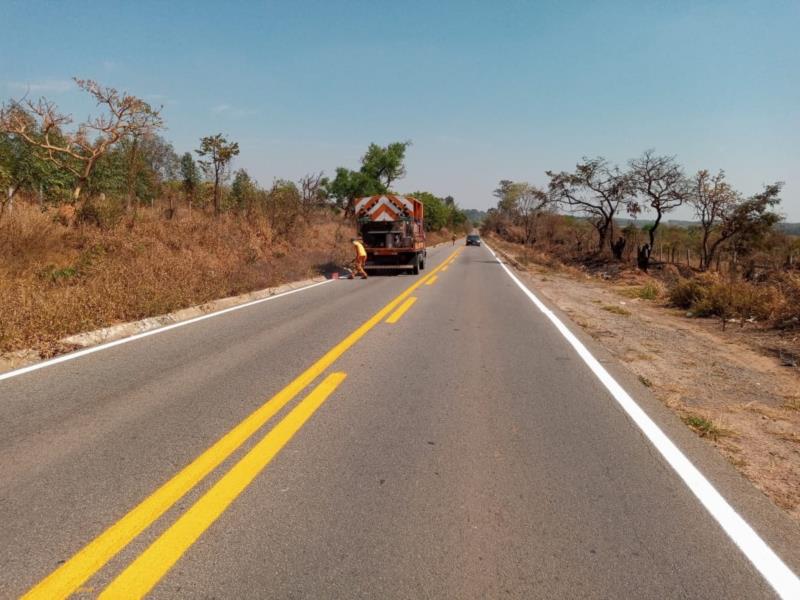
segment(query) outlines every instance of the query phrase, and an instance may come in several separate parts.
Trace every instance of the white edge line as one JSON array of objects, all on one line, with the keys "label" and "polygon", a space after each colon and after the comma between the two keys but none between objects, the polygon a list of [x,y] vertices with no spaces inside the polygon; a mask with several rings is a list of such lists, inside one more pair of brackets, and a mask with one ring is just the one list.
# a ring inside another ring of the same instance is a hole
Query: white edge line
[{"label": "white edge line", "polygon": [[34,371],[82,357],[97,352],[181,327],[238,310],[310,289],[334,281],[332,278],[295,289],[248,302],[196,317],[126,337],[73,352],[0,374],[0,381],[18,376]]},{"label": "white edge line", "polygon": [[607,389],[622,408],[635,423],[727,534],[782,599],[800,599],[800,580],[725,499],[609,373],[582,343],[545,304],[527,288],[497,256],[490,247],[486,246],[508,275],[546,317],[550,320]]}]

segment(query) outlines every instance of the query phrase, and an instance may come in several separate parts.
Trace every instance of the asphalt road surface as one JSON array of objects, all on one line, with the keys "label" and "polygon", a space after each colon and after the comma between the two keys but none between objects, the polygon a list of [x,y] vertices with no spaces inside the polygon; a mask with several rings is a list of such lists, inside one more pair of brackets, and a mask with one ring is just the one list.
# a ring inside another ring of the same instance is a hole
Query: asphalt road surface
[{"label": "asphalt road surface", "polygon": [[[703,476],[699,484],[675,466],[616,394],[486,248],[434,248],[422,274],[333,282],[0,381],[0,597],[28,597],[285,598],[768,598],[796,592],[800,547],[799,529],[578,330],[575,336]],[[710,500],[706,484],[725,499]]]}]

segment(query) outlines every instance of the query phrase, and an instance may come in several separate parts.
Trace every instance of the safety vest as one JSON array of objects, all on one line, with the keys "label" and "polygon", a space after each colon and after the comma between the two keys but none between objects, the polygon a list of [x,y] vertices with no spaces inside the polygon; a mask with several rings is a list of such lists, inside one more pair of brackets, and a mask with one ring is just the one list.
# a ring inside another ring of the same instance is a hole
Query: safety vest
[{"label": "safety vest", "polygon": [[366,257],[367,253],[362,243],[357,241],[353,242],[356,248],[357,254],[360,257]]}]

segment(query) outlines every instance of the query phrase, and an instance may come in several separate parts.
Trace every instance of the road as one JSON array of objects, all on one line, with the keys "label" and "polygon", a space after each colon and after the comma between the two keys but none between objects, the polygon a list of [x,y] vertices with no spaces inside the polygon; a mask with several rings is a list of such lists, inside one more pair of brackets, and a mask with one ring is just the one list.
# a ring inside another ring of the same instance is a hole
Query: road
[{"label": "road", "polygon": [[[551,320],[537,308],[488,249],[444,246],[431,251],[424,275],[333,282],[0,381],[0,597],[51,597],[258,598],[767,598],[794,592],[792,575],[769,555],[759,565],[746,555],[774,551],[796,574],[800,560],[799,529],[578,330],[574,335],[749,525],[766,545],[763,552],[739,535],[686,481]],[[771,584],[764,571],[778,564]]]}]

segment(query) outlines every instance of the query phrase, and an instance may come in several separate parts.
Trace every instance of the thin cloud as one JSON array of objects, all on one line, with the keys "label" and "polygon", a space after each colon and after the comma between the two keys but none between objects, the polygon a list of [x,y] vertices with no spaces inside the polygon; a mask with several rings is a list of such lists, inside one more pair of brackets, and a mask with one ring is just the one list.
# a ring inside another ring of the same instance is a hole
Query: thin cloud
[{"label": "thin cloud", "polygon": [[211,111],[215,114],[229,116],[235,118],[240,118],[256,114],[255,110],[236,107],[226,104],[220,104],[212,107]]},{"label": "thin cloud", "polygon": [[162,94],[155,93],[153,94],[148,94],[143,97],[145,100],[151,103],[158,104],[166,106],[174,106],[178,104],[178,101],[173,99],[166,95]]},{"label": "thin cloud", "polygon": [[16,91],[39,93],[63,93],[74,89],[75,83],[70,80],[42,80],[40,81],[21,82],[17,81],[8,83],[8,87]]}]

